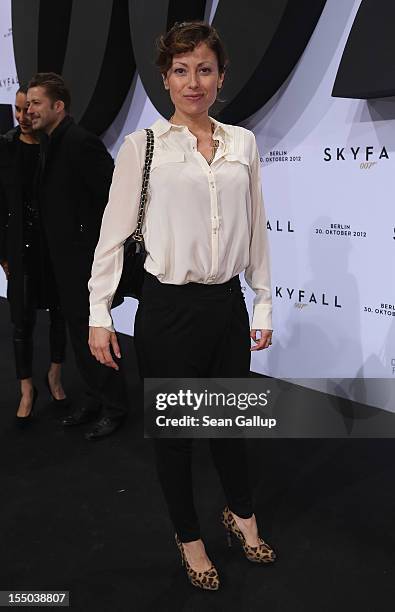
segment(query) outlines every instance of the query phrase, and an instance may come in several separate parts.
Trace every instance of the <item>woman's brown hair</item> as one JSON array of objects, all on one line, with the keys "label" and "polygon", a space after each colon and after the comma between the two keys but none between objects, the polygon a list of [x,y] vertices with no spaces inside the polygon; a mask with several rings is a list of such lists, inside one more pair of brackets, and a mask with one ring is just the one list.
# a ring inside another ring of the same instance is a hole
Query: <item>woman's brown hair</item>
[{"label": "woman's brown hair", "polygon": [[225,48],[216,29],[206,22],[194,20],[189,22],[175,23],[171,29],[164,35],[160,36],[156,41],[158,53],[156,64],[159,68],[162,74],[166,75],[171,66],[174,55],[193,51],[200,43],[204,43],[216,54],[219,72],[221,75],[225,70],[228,63],[228,59]]}]

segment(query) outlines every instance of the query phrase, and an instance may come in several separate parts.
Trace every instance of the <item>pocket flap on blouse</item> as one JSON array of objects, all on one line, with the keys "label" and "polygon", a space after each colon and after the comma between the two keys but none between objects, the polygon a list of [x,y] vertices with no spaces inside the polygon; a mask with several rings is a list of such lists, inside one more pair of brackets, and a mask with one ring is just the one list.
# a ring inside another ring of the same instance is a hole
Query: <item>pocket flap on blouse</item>
[{"label": "pocket flap on blouse", "polygon": [[185,154],[182,152],[160,152],[156,153],[154,152],[151,169],[156,167],[175,162],[183,162],[185,159]]},{"label": "pocket flap on blouse", "polygon": [[225,159],[228,161],[237,161],[248,166],[249,166],[249,162],[248,158],[244,155],[239,154],[235,153],[227,153],[229,154],[225,154]]}]

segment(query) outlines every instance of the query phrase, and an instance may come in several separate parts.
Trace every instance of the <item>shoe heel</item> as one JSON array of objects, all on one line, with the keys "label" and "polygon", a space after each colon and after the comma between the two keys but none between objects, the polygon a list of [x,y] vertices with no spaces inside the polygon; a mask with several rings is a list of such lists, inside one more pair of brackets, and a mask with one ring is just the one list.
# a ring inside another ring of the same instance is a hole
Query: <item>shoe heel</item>
[{"label": "shoe heel", "polygon": [[22,426],[26,424],[26,423],[30,423],[32,420],[33,415],[35,406],[37,400],[38,394],[37,388],[33,385],[33,397],[30,411],[28,415],[24,417],[15,416],[16,422],[17,424]]},{"label": "shoe heel", "polygon": [[193,586],[206,590],[218,590],[220,584],[219,581],[219,577],[215,566],[211,564],[209,569],[202,572],[198,572],[192,569],[187,560],[184,551],[183,546],[176,533],[175,535],[175,541],[180,553],[182,566],[184,566],[189,580]]},{"label": "shoe heel", "polygon": [[51,391],[49,383],[48,374],[47,374],[44,379],[44,383],[48,391],[49,395],[52,401],[54,398]]},{"label": "shoe heel", "polygon": [[185,565],[184,560],[184,553],[181,542],[179,540],[177,534],[175,534],[175,540],[180,553],[181,561],[181,565],[183,566]]},{"label": "shoe heel", "polygon": [[275,553],[267,543],[259,537],[259,545],[254,547],[247,544],[245,537],[239,528],[230,510],[226,507],[223,512],[222,517],[222,523],[225,528],[229,548],[232,544],[231,536],[235,536],[237,538],[237,542],[242,546],[244,553],[247,559],[252,562],[263,563],[273,562],[276,558]]},{"label": "shoe heel", "polygon": [[57,406],[64,408],[68,406],[69,404],[69,399],[66,397],[62,399],[56,399],[52,393],[49,381],[48,372],[44,379],[44,383],[47,388],[50,397],[53,403]]}]

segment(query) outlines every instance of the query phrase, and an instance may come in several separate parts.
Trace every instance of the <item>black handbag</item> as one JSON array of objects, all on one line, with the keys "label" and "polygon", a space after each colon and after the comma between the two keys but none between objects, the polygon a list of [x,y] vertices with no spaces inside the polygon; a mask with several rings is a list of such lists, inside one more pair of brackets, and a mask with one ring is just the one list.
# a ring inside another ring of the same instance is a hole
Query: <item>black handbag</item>
[{"label": "black handbag", "polygon": [[146,128],[147,141],[141,193],[136,230],[124,241],[124,257],[122,273],[116,293],[117,297],[131,297],[140,299],[144,277],[144,264],[146,257],[146,253],[142,231],[142,227],[144,219],[149,179],[154,147],[154,135],[152,129]]}]

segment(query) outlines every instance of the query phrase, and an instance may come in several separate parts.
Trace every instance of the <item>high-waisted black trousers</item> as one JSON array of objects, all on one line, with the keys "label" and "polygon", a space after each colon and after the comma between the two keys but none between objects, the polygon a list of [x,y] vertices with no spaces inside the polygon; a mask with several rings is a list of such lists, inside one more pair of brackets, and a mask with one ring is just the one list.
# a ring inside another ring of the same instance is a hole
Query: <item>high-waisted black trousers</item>
[{"label": "high-waisted black trousers", "polygon": [[[248,377],[250,368],[250,350],[249,319],[240,285],[239,278],[235,277],[226,283],[209,285],[197,283],[174,285],[161,283],[155,276],[146,273],[142,294],[135,320],[135,344],[141,377],[146,378]],[[175,529],[182,543],[200,539],[199,524],[194,505],[191,466],[192,439],[162,439],[154,439],[154,445],[158,475]],[[244,439],[210,438],[211,453],[223,487],[229,508],[240,517],[247,518],[253,514],[250,487],[248,477],[248,464]]]},{"label": "high-waisted black trousers", "polygon": [[[34,296],[30,286],[32,281],[27,277],[25,277],[24,285],[23,308],[23,315],[21,321],[14,325],[13,332],[13,340],[16,371],[17,378],[21,380],[32,377],[33,345],[33,333],[36,321],[36,317],[37,309],[34,300]],[[65,360],[66,337],[66,327],[65,320],[59,306],[54,306],[49,309],[50,326],[49,331],[50,359],[52,363],[61,363]]]}]

